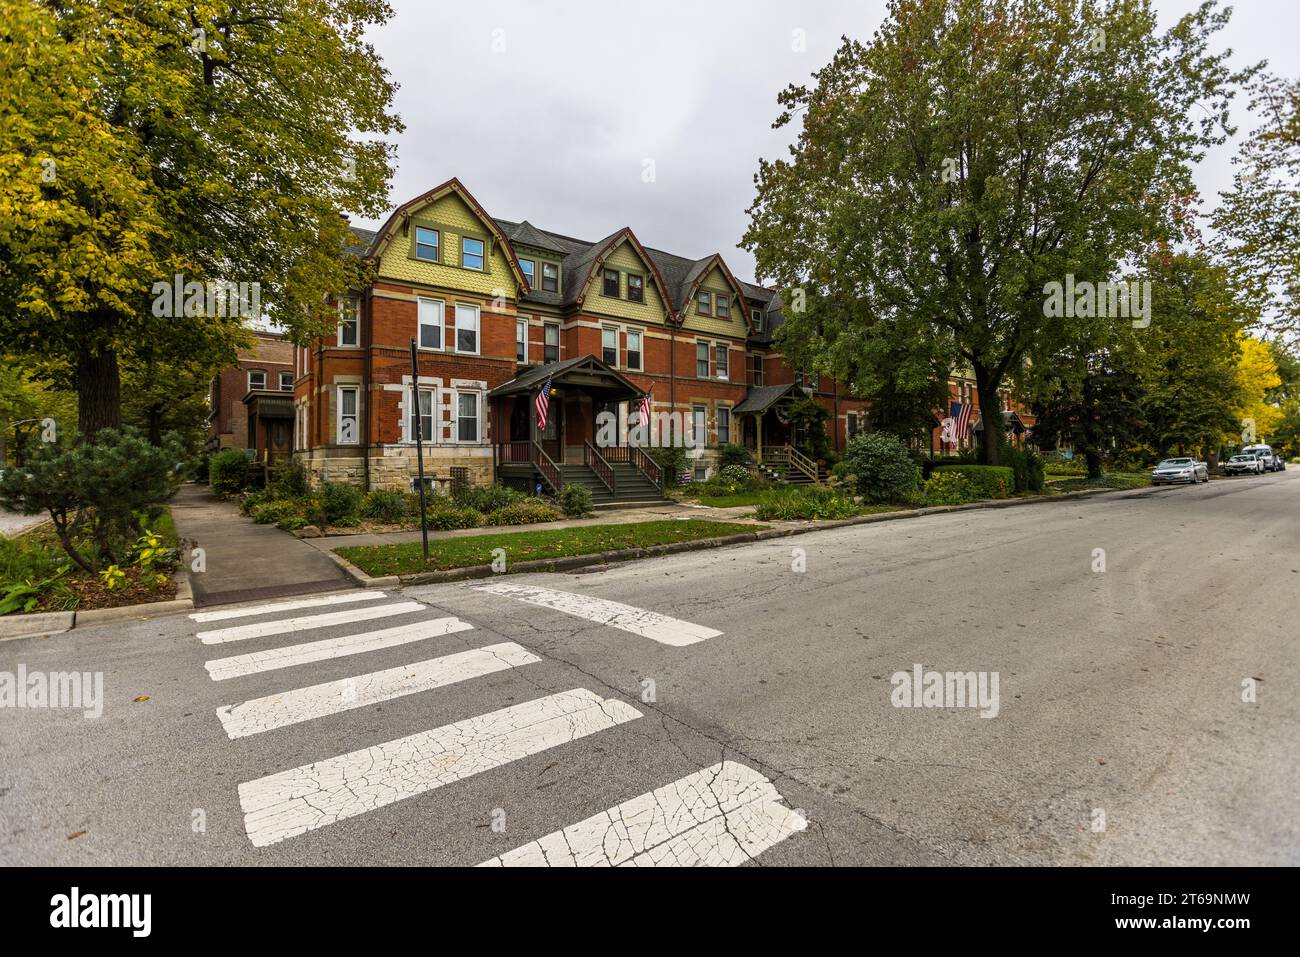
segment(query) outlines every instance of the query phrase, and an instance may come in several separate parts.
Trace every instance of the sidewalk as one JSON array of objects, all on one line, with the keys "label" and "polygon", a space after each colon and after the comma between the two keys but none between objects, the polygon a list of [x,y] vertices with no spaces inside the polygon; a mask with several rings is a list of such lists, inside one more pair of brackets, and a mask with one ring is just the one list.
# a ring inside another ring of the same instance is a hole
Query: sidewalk
[{"label": "sidewalk", "polygon": [[[694,519],[758,524],[751,518],[755,506],[743,506],[727,508],[714,508],[668,503],[640,508],[611,509],[583,519],[568,519],[540,524],[483,527],[445,531],[430,530],[428,534],[430,542],[455,538],[492,534],[559,529],[585,526],[623,524],[671,519]],[[338,534],[302,540],[322,552],[330,552],[341,547],[388,545],[421,541],[421,531],[416,529],[403,531],[367,534]]]},{"label": "sidewalk", "polygon": [[195,607],[201,606],[355,587],[333,560],[290,534],[269,525],[258,525],[239,513],[235,505],[216,499],[206,486],[191,483],[183,485],[169,504],[178,535],[204,550],[205,571],[189,573]]}]

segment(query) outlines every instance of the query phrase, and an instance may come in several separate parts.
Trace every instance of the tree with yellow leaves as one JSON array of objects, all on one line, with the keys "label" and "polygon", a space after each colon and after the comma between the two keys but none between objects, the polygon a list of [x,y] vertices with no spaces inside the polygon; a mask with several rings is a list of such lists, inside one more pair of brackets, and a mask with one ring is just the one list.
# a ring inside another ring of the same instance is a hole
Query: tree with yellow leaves
[{"label": "tree with yellow leaves", "polygon": [[[1283,418],[1283,411],[1269,400],[1269,393],[1282,384],[1273,350],[1269,344],[1241,332],[1238,338],[1240,350],[1237,360],[1235,373],[1240,392],[1238,410],[1241,420],[1240,441],[1244,444],[1269,441]],[[1233,445],[1239,440],[1236,436],[1228,436]]]}]

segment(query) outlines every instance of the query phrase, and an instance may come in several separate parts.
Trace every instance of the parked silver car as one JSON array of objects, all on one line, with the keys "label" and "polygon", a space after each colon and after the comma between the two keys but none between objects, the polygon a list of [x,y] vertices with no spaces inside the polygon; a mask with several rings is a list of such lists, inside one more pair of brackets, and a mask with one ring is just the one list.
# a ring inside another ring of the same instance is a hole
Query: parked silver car
[{"label": "parked silver car", "polygon": [[1271,447],[1265,444],[1259,444],[1242,448],[1242,454],[1254,455],[1261,460],[1261,471],[1281,471],[1285,469],[1285,463],[1274,451]]},{"label": "parked silver car", "polygon": [[1231,457],[1223,466],[1226,474],[1233,475],[1253,475],[1262,474],[1264,469],[1262,460],[1256,455],[1252,453],[1239,453]]},{"label": "parked silver car", "polygon": [[1193,484],[1203,481],[1209,482],[1208,468],[1206,464],[1191,457],[1178,457],[1164,460],[1157,465],[1152,473],[1152,482],[1157,485],[1183,483]]}]

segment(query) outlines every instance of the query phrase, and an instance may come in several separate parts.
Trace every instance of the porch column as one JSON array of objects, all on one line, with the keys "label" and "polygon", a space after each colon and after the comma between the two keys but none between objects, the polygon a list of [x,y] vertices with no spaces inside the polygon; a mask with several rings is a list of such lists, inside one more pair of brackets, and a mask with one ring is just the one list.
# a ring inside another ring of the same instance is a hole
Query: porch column
[{"label": "porch column", "polygon": [[764,414],[759,412],[756,416],[757,424],[757,449],[758,461],[761,463],[763,459],[763,424]]}]

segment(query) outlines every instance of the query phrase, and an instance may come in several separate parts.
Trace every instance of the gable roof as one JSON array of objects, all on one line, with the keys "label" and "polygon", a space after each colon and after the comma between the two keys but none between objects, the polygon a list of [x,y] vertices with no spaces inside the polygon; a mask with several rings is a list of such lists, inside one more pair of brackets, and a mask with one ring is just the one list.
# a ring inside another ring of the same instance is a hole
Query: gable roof
[{"label": "gable roof", "polygon": [[600,381],[600,388],[613,391],[629,399],[643,395],[643,390],[620,373],[593,355],[587,354],[566,360],[554,362],[530,368],[490,391],[489,397],[526,393],[545,386],[547,382],[554,380],[556,384],[564,385],[569,377],[576,376],[584,387],[590,388],[594,382]]},{"label": "gable roof", "polygon": [[451,193],[458,196],[499,242],[511,269],[522,289],[526,291],[529,287],[508,237],[499,225],[456,178],[452,179],[397,207],[374,235],[365,254],[366,258],[374,257],[391,238],[397,226],[408,224],[411,216],[416,210]]}]

